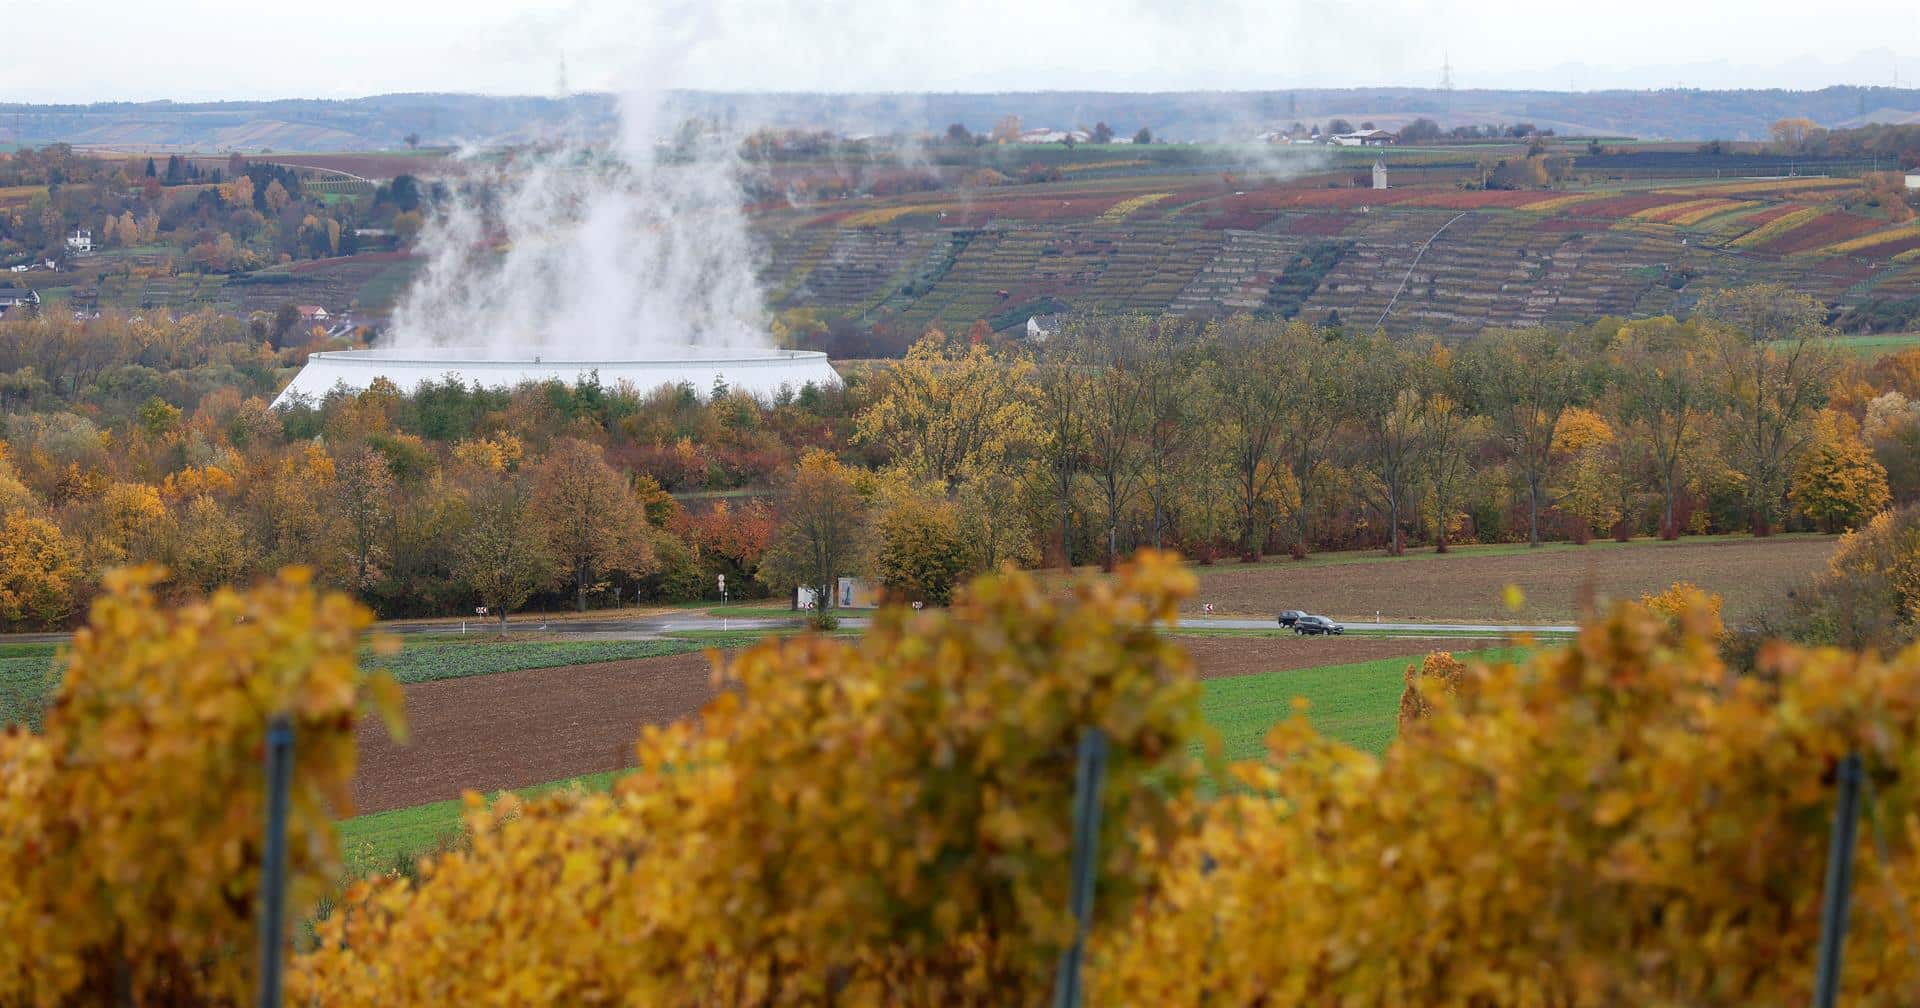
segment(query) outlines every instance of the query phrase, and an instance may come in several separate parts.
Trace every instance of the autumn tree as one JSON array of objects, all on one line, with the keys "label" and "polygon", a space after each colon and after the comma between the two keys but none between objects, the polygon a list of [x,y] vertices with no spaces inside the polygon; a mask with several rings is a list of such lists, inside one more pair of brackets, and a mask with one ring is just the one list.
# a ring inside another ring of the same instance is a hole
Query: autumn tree
[{"label": "autumn tree", "polygon": [[1085,464],[1091,408],[1089,382],[1069,344],[1046,348],[1034,369],[1034,389],[1036,412],[1036,451],[1048,475],[1055,521],[1054,539],[1058,562],[1065,568],[1072,568],[1074,487]]},{"label": "autumn tree", "polygon": [[875,503],[872,521],[871,567],[883,586],[907,599],[945,606],[963,577],[976,568],[976,550],[964,531],[955,506],[943,495],[928,488],[902,486],[881,494]]},{"label": "autumn tree", "polygon": [[535,592],[554,584],[563,574],[562,561],[555,556],[535,505],[535,489],[528,473],[482,471],[466,474],[461,494],[464,511],[455,539],[454,574],[497,619],[500,633],[505,634],[508,614],[526,603]]},{"label": "autumn tree", "polygon": [[[1173,557],[1152,553],[1122,567],[1117,578],[1051,587],[1021,573],[974,580],[946,611],[882,610],[859,639],[772,638],[716,669],[727,688],[694,719],[647,730],[636,749],[638,766],[607,794],[563,793],[489,812],[473,800],[471,847],[424,863],[417,881],[377,880],[352,892],[317,929],[313,949],[293,963],[288,1001],[344,1006],[479,1002],[586,1004],[611,991],[635,1004],[884,1005],[970,1007],[1045,1004],[1074,929],[1069,907],[1075,748],[1092,725],[1107,741],[1090,928],[1096,938],[1121,928],[1191,813],[1179,800],[1197,778],[1190,745],[1205,734],[1189,655],[1165,631],[1194,582]],[[511,946],[510,969],[472,968]]]},{"label": "autumn tree", "polygon": [[370,584],[377,567],[387,554],[387,542],[393,516],[397,483],[387,457],[361,444],[348,451],[335,463],[332,500],[343,529],[352,574],[351,587],[358,592]]},{"label": "autumn tree", "polygon": [[915,478],[949,486],[984,473],[1004,471],[1029,455],[1038,437],[1031,387],[1031,363],[1022,357],[998,358],[985,346],[954,347],[935,331],[915,344],[905,359],[890,369],[873,405],[858,417],[856,440],[887,452]]},{"label": "autumn tree", "polygon": [[1488,436],[1489,426],[1484,418],[1471,415],[1462,407],[1454,392],[1443,385],[1423,399],[1417,454],[1433,513],[1435,553],[1448,552],[1451,529],[1474,471],[1474,454]]},{"label": "autumn tree", "polygon": [[1215,365],[1208,372],[1214,383],[1213,394],[1218,405],[1216,447],[1234,477],[1234,492],[1240,520],[1240,549],[1243,560],[1259,559],[1276,509],[1275,501],[1289,481],[1281,454],[1291,417],[1287,375],[1293,364],[1291,346],[1273,338],[1271,328],[1244,315],[1223,322],[1208,332]]},{"label": "autumn tree", "polygon": [[1414,348],[1393,345],[1382,335],[1359,349],[1360,367],[1351,377],[1352,415],[1362,435],[1361,466],[1369,477],[1361,486],[1386,521],[1387,554],[1394,557],[1404,553],[1402,522],[1412,504],[1428,435],[1429,399],[1434,393],[1435,374],[1430,358]]},{"label": "autumn tree", "polygon": [[1540,545],[1539,514],[1552,503],[1547,490],[1552,475],[1554,430],[1566,408],[1586,401],[1590,393],[1591,371],[1571,336],[1546,329],[1486,332],[1462,348],[1457,359],[1462,388],[1471,390],[1470,408],[1488,417],[1524,485],[1528,506],[1529,546]]},{"label": "autumn tree", "polygon": [[386,675],[362,673],[356,661],[372,616],[346,596],[315,592],[305,571],[290,570],[251,592],[223,590],[206,599],[164,600],[155,593],[158,571],[147,569],[111,573],[86,627],[76,633],[40,733],[13,731],[0,736],[0,766],[7,770],[0,815],[8,825],[0,858],[0,1004],[236,1006],[256,999],[267,789],[261,761],[272,718],[287,717],[298,747],[288,781],[286,934],[310,914],[343,873],[335,821],[352,815],[356,725],[367,706],[377,708],[396,738],[405,739],[398,689]]},{"label": "autumn tree", "polygon": [[1796,468],[1788,495],[1797,508],[1827,531],[1855,527],[1886,507],[1890,500],[1886,471],[1859,437],[1852,417],[1830,410],[1822,410],[1814,420],[1811,442]]},{"label": "autumn tree", "polygon": [[600,574],[616,571],[637,575],[646,573],[654,564],[651,536],[643,507],[635,498],[627,479],[607,464],[599,446],[570,437],[558,443],[532,473],[536,489],[535,510],[548,535],[553,554],[568,567],[574,581],[577,610],[586,611],[587,596]]},{"label": "autumn tree", "polygon": [[245,529],[233,512],[207,493],[197,493],[187,501],[177,521],[178,531],[173,540],[169,570],[180,585],[202,592],[235,584],[250,567],[257,554],[255,546],[245,534]]},{"label": "autumn tree", "polygon": [[[1781,647],[1767,652],[1755,677],[1737,676],[1721,662],[1716,616],[1697,594],[1672,615],[1625,604],[1586,625],[1574,647],[1539,650],[1519,665],[1471,662],[1457,681],[1448,668],[1411,678],[1423,713],[1380,757],[1324,738],[1301,716],[1274,730],[1264,760],[1234,769],[1234,791],[1203,803],[1200,824],[1167,852],[1158,885],[1104,947],[1089,999],[1094,1003],[1210,1006],[1278,1004],[1550,1004],[1586,1008],[1623,1004],[1804,1003],[1814,983],[1807,957],[1778,955],[1778,948],[1811,949],[1822,930],[1821,896],[1834,799],[1832,767],[1850,752],[1864,759],[1882,821],[1914,800],[1908,777],[1920,715],[1913,705],[1889,701],[1920,686],[1920,661]],[[1890,828],[1878,848],[1862,840],[1848,947],[1872,951],[1847,961],[1842,997],[1856,1003],[1898,1003],[1920,975],[1920,961],[1905,953],[1908,890],[1916,864],[1912,839]]]},{"label": "autumn tree", "polygon": [[1685,465],[1706,436],[1717,398],[1707,364],[1711,343],[1695,326],[1663,318],[1630,323],[1622,327],[1608,351],[1607,390],[1601,401],[1613,421],[1614,436],[1639,440],[1656,481],[1662,504],[1660,531],[1663,539],[1676,539],[1680,532],[1675,520],[1675,502],[1685,486]]},{"label": "autumn tree", "polygon": [[1788,481],[1800,455],[1811,439],[1811,418],[1825,403],[1840,362],[1829,333],[1819,321],[1825,313],[1813,299],[1776,287],[1757,287],[1722,293],[1703,299],[1696,311],[1716,324],[1715,338],[1718,394],[1726,412],[1722,441],[1728,463],[1744,478],[1747,507],[1754,535],[1771,535],[1785,500]]},{"label": "autumn tree", "polygon": [[51,628],[72,614],[81,585],[80,552],[55,523],[16,509],[0,517],[0,623],[10,627],[34,626]]},{"label": "autumn tree", "polygon": [[784,587],[803,586],[813,590],[823,611],[834,603],[835,578],[852,573],[861,566],[867,516],[856,473],[825,451],[814,450],[803,456],[776,495],[777,526],[774,539],[761,564],[769,583]]},{"label": "autumn tree", "polygon": [[1152,399],[1151,386],[1169,376],[1156,375],[1161,359],[1156,353],[1156,337],[1142,318],[1076,321],[1068,324],[1067,331],[1056,337],[1086,379],[1086,473],[1095,485],[1104,513],[1106,546],[1105,567],[1110,570],[1119,558],[1118,530],[1123,516],[1143,490],[1147,475]]}]

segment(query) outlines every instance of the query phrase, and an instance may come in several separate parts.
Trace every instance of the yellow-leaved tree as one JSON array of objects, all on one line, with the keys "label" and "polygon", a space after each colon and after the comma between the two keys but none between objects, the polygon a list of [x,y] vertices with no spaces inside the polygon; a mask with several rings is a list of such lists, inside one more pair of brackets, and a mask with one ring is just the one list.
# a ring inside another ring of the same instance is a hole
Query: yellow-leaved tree
[{"label": "yellow-leaved tree", "polygon": [[1920,761],[1920,650],[1887,662],[1842,651],[1775,645],[1761,651],[1758,676],[1732,676],[1720,660],[1715,609],[1697,593],[1669,617],[1628,603],[1584,627],[1576,644],[1517,663],[1476,666],[1464,673],[1472,689],[1448,688],[1449,674],[1416,677],[1427,714],[1380,758],[1322,738],[1299,717],[1274,729],[1268,761],[1235,768],[1245,791],[1203,805],[1204,825],[1158,855],[1166,867],[1153,895],[1135,908],[1129,927],[1097,943],[1094,1003],[1137,1005],[1614,1005],[1801,1004],[1810,1000],[1836,761],[1858,751],[1869,769],[1877,821],[1887,824],[1885,861],[1861,842],[1840,999],[1854,1005],[1910,1004],[1920,973],[1903,921],[1920,876],[1911,817]]},{"label": "yellow-leaved tree", "polygon": [[637,769],[607,794],[545,797],[504,818],[471,802],[472,849],[423,862],[418,884],[394,879],[358,889],[318,929],[316,950],[298,960],[290,992],[303,1003],[392,1006],[462,1004],[680,1004],[1002,1005],[1042,1003],[1072,929],[1067,907],[1075,748],[1085,728],[1103,728],[1112,745],[1103,795],[1096,927],[1120,920],[1180,827],[1171,802],[1192,783],[1189,743],[1204,733],[1188,656],[1164,631],[1194,580],[1170,555],[1146,553],[1113,580],[1082,582],[1063,597],[1020,573],[977,579],[947,611],[884,610],[858,642],[812,637],[764,642],[723,665],[728,690],[695,721],[644,730]]},{"label": "yellow-leaved tree", "polygon": [[371,614],[342,594],[320,595],[298,568],[246,593],[223,589],[204,601],[168,606],[153,593],[161,572],[151,568],[115,571],[68,652],[64,677],[39,735],[15,729],[0,737],[0,950],[0,1005],[237,1005],[252,997],[257,961],[253,951],[265,824],[263,744],[271,718],[285,714],[296,729],[289,825],[290,908],[308,913],[341,870],[332,821],[350,813],[356,718],[364,703],[373,701],[399,731],[398,687],[357,670],[357,650]]},{"label": "yellow-leaved tree", "polygon": [[1821,524],[1826,531],[1855,528],[1885,508],[1891,502],[1886,470],[1859,436],[1853,417],[1833,410],[1824,410],[1815,418],[1810,445],[1797,466],[1789,490],[1789,497],[1800,511]]}]

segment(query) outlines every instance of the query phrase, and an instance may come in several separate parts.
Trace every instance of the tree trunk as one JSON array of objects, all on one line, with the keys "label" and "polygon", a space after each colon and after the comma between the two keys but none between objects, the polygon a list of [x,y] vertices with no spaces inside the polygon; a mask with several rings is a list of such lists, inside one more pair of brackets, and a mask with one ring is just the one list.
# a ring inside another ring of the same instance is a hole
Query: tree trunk
[{"label": "tree trunk", "polygon": [[1436,519],[1436,542],[1435,553],[1444,554],[1449,552],[1449,546],[1447,538],[1447,523],[1442,508],[1442,515]]},{"label": "tree trunk", "polygon": [[1668,541],[1677,540],[1678,534],[1674,514],[1674,492],[1670,484],[1664,495],[1663,513],[1661,531],[1661,539]]},{"label": "tree trunk", "polygon": [[584,613],[587,608],[586,594],[587,590],[588,572],[584,564],[576,567],[576,604],[578,612]]},{"label": "tree trunk", "polygon": [[502,637],[507,636],[507,623],[508,615],[503,606],[498,615],[498,635]]},{"label": "tree trunk", "polygon": [[1536,547],[1540,545],[1539,529],[1540,491],[1538,479],[1530,476],[1528,482],[1529,505],[1530,515],[1530,532],[1529,547]]},{"label": "tree trunk", "polygon": [[1399,501],[1397,496],[1389,499],[1389,539],[1388,556],[1404,556],[1404,547],[1402,543],[1399,516]]}]

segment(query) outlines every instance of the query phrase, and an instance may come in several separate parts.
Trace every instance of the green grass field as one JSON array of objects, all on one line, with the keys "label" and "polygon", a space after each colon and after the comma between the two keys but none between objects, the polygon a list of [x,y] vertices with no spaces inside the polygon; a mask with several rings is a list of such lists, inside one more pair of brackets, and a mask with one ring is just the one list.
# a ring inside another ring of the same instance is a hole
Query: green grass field
[{"label": "green grass field", "polygon": [[[1263,752],[1265,736],[1275,724],[1291,716],[1294,697],[1304,698],[1310,705],[1306,716],[1319,732],[1345,743],[1382,754],[1395,736],[1399,697],[1404,687],[1404,670],[1418,658],[1399,657],[1363,662],[1209,680],[1203,684],[1202,713],[1221,739],[1224,756],[1231,761],[1256,758]],[[1518,648],[1455,652],[1457,657],[1487,660],[1512,659],[1523,654]]]},{"label": "green grass field", "polygon": [[513,641],[464,640],[436,635],[422,639],[404,639],[401,653],[380,659],[364,653],[361,661],[368,667],[388,669],[400,683],[409,684],[503,672],[682,654],[713,646],[708,639],[679,639],[659,641]]},{"label": "green grass field", "polygon": [[1844,336],[1835,339],[1834,343],[1841,352],[1865,360],[1871,361],[1887,355],[1920,346],[1920,332],[1902,333],[1880,333]]},{"label": "green grass field", "polygon": [[[1308,719],[1323,733],[1342,742],[1378,753],[1384,751],[1395,735],[1399,697],[1404,685],[1404,670],[1414,659],[1403,657],[1209,680],[1203,683],[1202,711],[1209,725],[1220,735],[1225,757],[1231,761],[1255,758],[1262,754],[1265,736],[1274,725],[1290,716],[1296,695],[1309,701]],[[347,868],[355,876],[392,869],[403,860],[456,840],[461,830],[461,801],[451,800],[357,817],[338,824]],[[594,790],[608,790],[619,773],[600,773],[516,791],[522,798],[574,786]],[[1461,658],[1512,658],[1521,653],[1515,649],[1495,649],[1456,653]]]}]

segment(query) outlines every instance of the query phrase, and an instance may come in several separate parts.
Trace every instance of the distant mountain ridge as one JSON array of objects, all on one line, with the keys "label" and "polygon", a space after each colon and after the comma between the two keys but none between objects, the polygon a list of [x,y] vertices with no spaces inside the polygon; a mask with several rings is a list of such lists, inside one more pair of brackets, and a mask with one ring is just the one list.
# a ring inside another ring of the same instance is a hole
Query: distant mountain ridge
[{"label": "distant mountain ridge", "polygon": [[[1422,116],[1446,125],[1529,122],[1561,133],[1689,140],[1762,140],[1775,120],[1800,116],[1830,127],[1920,119],[1920,89],[1846,86],[1813,91],[1668,89],[1591,91],[1457,90],[1410,88],[1301,89],[1280,91],[1143,93],[1072,91],[984,93],[860,94],[672,92],[665,123],[693,114],[736,126],[765,125],[828,129],[846,134],[942,132],[955,121],[983,133],[1008,114],[1030,126],[1075,127],[1104,121],[1124,136],[1144,126],[1166,140],[1235,141],[1293,123],[1370,120],[1389,128]],[[572,127],[592,135],[612,132],[618,116],[616,99],[602,92],[553,97],[413,93],[340,100],[299,99],[198,103],[153,102],[46,105],[0,103],[0,145],[67,143],[137,150],[331,151],[397,148],[413,137],[423,145],[520,142]]]}]

